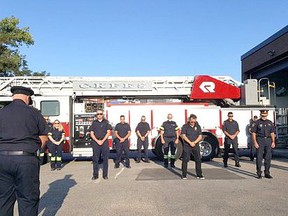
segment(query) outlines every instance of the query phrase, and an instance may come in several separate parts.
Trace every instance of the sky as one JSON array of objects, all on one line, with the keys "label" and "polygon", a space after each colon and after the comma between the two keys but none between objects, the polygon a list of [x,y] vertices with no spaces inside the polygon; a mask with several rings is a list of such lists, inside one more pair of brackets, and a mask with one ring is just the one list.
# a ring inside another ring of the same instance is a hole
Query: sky
[{"label": "sky", "polygon": [[282,0],[144,0],[83,0],[79,1],[57,0],[0,0],[0,19],[13,16],[20,19],[19,27],[29,27],[35,43],[32,47],[21,47],[21,53],[25,55],[28,61],[29,67],[32,71],[46,71],[52,76],[175,76],[193,76],[198,75],[229,76],[241,82],[241,56],[260,43],[287,25],[287,16],[288,0]]}]

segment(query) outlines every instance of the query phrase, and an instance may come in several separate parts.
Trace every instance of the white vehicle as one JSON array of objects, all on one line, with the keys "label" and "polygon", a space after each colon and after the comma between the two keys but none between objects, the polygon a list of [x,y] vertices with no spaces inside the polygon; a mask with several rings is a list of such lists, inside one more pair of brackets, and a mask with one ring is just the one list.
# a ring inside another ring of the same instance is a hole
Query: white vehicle
[{"label": "white vehicle", "polygon": [[[102,108],[111,125],[115,126],[120,120],[120,115],[125,115],[127,120],[131,127],[132,133],[130,140],[130,150],[137,150],[137,138],[135,129],[142,115],[146,116],[147,121],[151,127],[149,146],[158,157],[163,157],[162,146],[158,138],[158,129],[166,119],[168,113],[172,113],[174,118],[179,127],[186,123],[189,115],[193,113],[198,116],[198,121],[202,128],[204,137],[201,143],[202,160],[212,160],[223,146],[224,136],[222,132],[222,124],[230,110],[234,113],[234,119],[239,123],[240,131],[238,136],[239,148],[247,148],[247,126],[254,115],[259,115],[259,109],[264,107],[270,110],[269,119],[275,122],[275,109],[270,104],[269,82],[266,90],[259,94],[261,88],[256,80],[249,80],[243,85],[229,77],[212,77],[208,76],[182,77],[112,77],[108,78],[100,77],[0,77],[0,105],[4,106],[12,101],[10,90],[11,86],[20,85],[32,88],[36,94],[33,98],[33,106],[40,110],[42,114],[50,117],[51,121],[57,119],[61,121],[65,129],[66,139],[62,150],[72,153],[74,157],[92,157],[92,151],[88,129],[95,117],[96,109]],[[177,158],[182,155],[182,139],[177,148]],[[113,135],[111,134],[109,141],[110,150],[114,149],[113,142]]]}]

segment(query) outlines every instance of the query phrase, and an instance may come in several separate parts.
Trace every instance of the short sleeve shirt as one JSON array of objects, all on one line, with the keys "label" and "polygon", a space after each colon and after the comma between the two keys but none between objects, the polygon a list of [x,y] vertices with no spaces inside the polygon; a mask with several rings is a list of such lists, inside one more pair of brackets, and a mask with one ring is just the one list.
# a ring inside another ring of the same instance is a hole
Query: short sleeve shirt
[{"label": "short sleeve shirt", "polygon": [[252,128],[252,132],[257,134],[258,137],[270,137],[271,135],[271,133],[275,133],[275,128],[272,122],[273,121],[267,120],[269,119],[264,120],[261,118],[257,120]]},{"label": "short sleeve shirt", "polygon": [[118,123],[115,128],[114,130],[118,132],[118,135],[122,138],[123,138],[127,135],[129,131],[131,131],[130,125],[127,123],[121,124],[123,123]]},{"label": "short sleeve shirt", "polygon": [[[188,139],[193,142],[194,141],[200,136],[198,135],[202,135],[202,131],[201,127],[197,122],[193,128],[189,123],[182,125],[182,127],[181,134],[185,134]],[[185,141],[184,142],[187,144]]]},{"label": "short sleeve shirt", "polygon": [[93,131],[96,138],[102,140],[106,135],[108,130],[112,130],[112,126],[110,125],[108,120],[104,119],[101,121],[95,120],[93,121],[91,127],[90,125],[89,131]]},{"label": "short sleeve shirt", "polygon": [[34,153],[39,149],[41,145],[41,141],[39,136],[48,134],[48,126],[45,120],[40,111],[36,109],[25,104],[22,100],[16,99],[8,105],[0,110],[0,150],[23,151]]},{"label": "short sleeve shirt", "polygon": [[179,129],[179,128],[176,123],[175,121],[170,121],[166,120],[168,121],[163,122],[162,126],[160,128],[161,131],[165,131],[164,132],[163,136],[168,138],[172,138],[176,137],[176,131],[180,130]]},{"label": "short sleeve shirt", "polygon": [[140,122],[139,124],[138,122],[137,128],[136,126],[135,132],[139,131],[142,137],[143,136],[149,131],[150,131],[150,125],[146,122]]},{"label": "short sleeve shirt", "polygon": [[232,120],[233,121],[225,120],[223,124],[222,131],[223,129],[223,133],[225,131],[232,135],[236,133],[237,131],[241,131],[239,130],[239,126],[237,122],[238,121]]},{"label": "short sleeve shirt", "polygon": [[47,134],[50,136],[56,141],[60,141],[62,137],[62,136],[64,133],[64,131],[60,131],[57,129],[52,127],[50,130],[51,131]]}]

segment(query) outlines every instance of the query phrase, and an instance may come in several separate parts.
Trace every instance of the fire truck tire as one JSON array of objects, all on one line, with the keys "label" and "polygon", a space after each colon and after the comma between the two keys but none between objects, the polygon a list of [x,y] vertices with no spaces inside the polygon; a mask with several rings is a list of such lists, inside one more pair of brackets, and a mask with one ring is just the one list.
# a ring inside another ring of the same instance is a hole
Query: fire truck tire
[{"label": "fire truck tire", "polygon": [[[160,136],[154,139],[154,144],[155,148],[152,151],[159,160],[163,161],[164,154],[163,153],[163,143],[162,145],[161,140]],[[179,142],[176,146],[175,158],[176,160],[180,158],[181,157],[182,157],[183,150],[183,146],[181,138]]]},{"label": "fire truck tire", "polygon": [[164,145],[162,145],[160,137],[159,136],[155,138],[154,141],[154,147],[153,152],[157,158],[158,159],[162,161],[163,161],[164,154],[163,153],[162,146]]},{"label": "fire truck tire", "polygon": [[204,132],[202,133],[204,138],[200,143],[199,142],[202,156],[202,161],[209,161],[213,159],[216,156],[218,152],[218,145],[219,147],[218,139],[212,134],[208,132]]}]

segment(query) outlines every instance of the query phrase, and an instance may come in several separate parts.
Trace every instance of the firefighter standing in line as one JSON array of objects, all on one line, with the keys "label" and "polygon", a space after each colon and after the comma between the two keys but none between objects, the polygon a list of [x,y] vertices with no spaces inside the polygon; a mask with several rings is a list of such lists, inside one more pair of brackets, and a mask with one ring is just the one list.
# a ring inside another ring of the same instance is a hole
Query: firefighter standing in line
[{"label": "firefighter standing in line", "polygon": [[140,163],[141,161],[141,151],[143,145],[145,157],[144,162],[145,162],[149,163],[148,154],[148,136],[150,132],[150,126],[146,121],[146,117],[143,115],[141,118],[141,122],[139,122],[135,130],[138,137],[137,141],[138,157],[136,161],[136,163]]},{"label": "firefighter standing in line", "polygon": [[124,154],[126,161],[125,165],[126,165],[127,168],[131,168],[130,164],[129,155],[129,138],[131,134],[131,129],[129,124],[125,122],[125,117],[126,116],[122,115],[120,117],[120,123],[119,123],[116,125],[114,130],[116,138],[115,141],[117,155],[116,156],[115,164],[115,168],[119,168],[121,160],[121,158],[123,150],[124,150]]},{"label": "firefighter standing in line", "polygon": [[228,119],[224,121],[222,129],[225,135],[224,148],[224,155],[223,157],[224,167],[228,167],[228,166],[227,162],[229,157],[229,151],[231,143],[234,151],[235,166],[237,167],[241,167],[239,162],[238,145],[238,139],[237,135],[238,135],[240,131],[239,128],[237,121],[233,120],[233,114],[232,112],[228,112]]},{"label": "firefighter standing in line", "polygon": [[40,190],[39,189],[40,184],[39,177],[40,163],[36,153],[41,147],[43,148],[47,139],[47,125],[43,117],[39,111],[28,105],[30,98],[34,93],[32,89],[19,86],[15,86],[10,89],[13,95],[13,101],[11,103],[0,110],[0,215],[2,216],[13,215],[13,211],[15,202],[17,199],[18,205],[19,215],[32,216],[38,216],[38,211]]},{"label": "firefighter standing in line", "polygon": [[[49,139],[46,143],[47,144],[43,147],[45,148],[41,148],[39,157],[40,161],[40,165],[43,165],[44,163],[44,159],[46,151],[47,148],[48,150],[47,161],[49,157],[49,161],[50,160],[51,154],[49,150],[50,146],[50,142],[51,143]],[[49,133],[52,127],[52,124],[50,122],[49,116],[44,116],[44,118],[48,126],[48,133]]]},{"label": "firefighter standing in line", "polygon": [[51,143],[51,171],[54,171],[55,169],[59,170],[61,169],[62,155],[62,145],[65,138],[64,128],[63,127],[59,120],[55,120],[53,123],[53,126],[48,134],[48,137]]},{"label": "firefighter standing in line", "polygon": [[254,161],[255,155],[255,150],[256,152],[255,148],[252,135],[253,131],[252,133],[252,128],[254,127],[257,120],[258,120],[258,116],[255,115],[253,118],[254,119],[249,120],[251,121],[248,129],[249,135],[248,141],[248,145],[250,149],[249,148],[250,153],[249,158],[250,156],[250,161]]},{"label": "firefighter standing in line", "polygon": [[103,179],[107,180],[108,178],[108,156],[109,150],[108,137],[110,136],[112,128],[108,120],[105,119],[104,116],[103,110],[99,109],[98,109],[96,113],[96,117],[97,119],[92,122],[92,124],[89,129],[92,142],[91,142],[93,150],[93,173],[92,180],[94,180],[98,179],[99,173],[99,159],[101,154],[102,154],[103,162]]},{"label": "firefighter standing in line", "polygon": [[169,147],[170,149],[171,154],[170,161],[170,165],[173,169],[175,166],[175,153],[176,149],[175,144],[178,144],[179,142],[179,128],[174,120],[172,122],[173,116],[170,112],[167,116],[168,121],[163,122],[162,126],[160,128],[161,143],[163,144],[164,148],[164,167],[167,168],[168,166],[168,159]]},{"label": "firefighter standing in line", "polygon": [[193,114],[191,114],[189,118],[189,122],[183,125],[181,132],[181,137],[183,138],[184,142],[183,149],[182,170],[182,179],[187,179],[187,166],[190,159],[191,154],[194,156],[195,162],[196,175],[198,179],[204,180],[205,179],[203,175],[202,176],[201,159],[200,148],[199,143],[202,139],[202,131],[200,126],[197,121],[197,116]]},{"label": "firefighter standing in line", "polygon": [[257,178],[260,179],[262,178],[262,171],[261,171],[263,156],[264,154],[264,164],[265,168],[264,173],[264,177],[267,178],[271,179],[272,177],[270,174],[270,169],[272,153],[272,148],[275,148],[275,128],[272,122],[273,121],[268,120],[267,118],[268,114],[268,110],[262,110],[260,111],[261,119],[257,120],[253,128],[252,129],[252,135],[254,143],[256,150],[257,157],[256,158],[256,162]]}]

